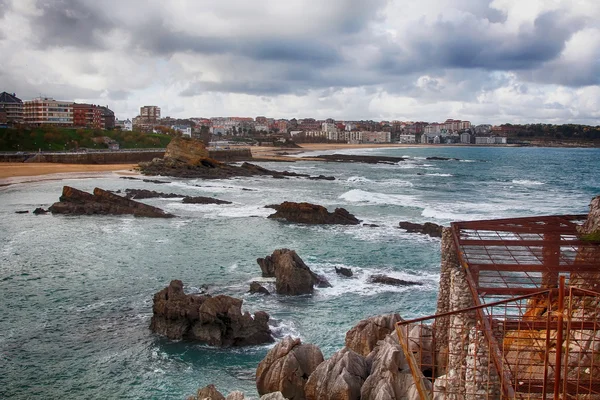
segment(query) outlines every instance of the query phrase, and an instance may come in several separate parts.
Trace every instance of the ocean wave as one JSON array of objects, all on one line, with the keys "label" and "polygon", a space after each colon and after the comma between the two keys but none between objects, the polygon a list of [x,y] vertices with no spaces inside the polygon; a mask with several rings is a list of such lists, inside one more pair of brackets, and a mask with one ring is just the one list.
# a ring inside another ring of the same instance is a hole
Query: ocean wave
[{"label": "ocean wave", "polygon": [[370,192],[359,189],[353,189],[339,196],[339,198],[353,203],[385,204],[400,205],[408,206],[413,205],[416,201],[415,197],[409,195],[387,194],[375,192]]},{"label": "ocean wave", "polygon": [[367,178],[360,176],[352,176],[347,179],[347,182],[358,183],[366,183],[373,182],[373,181]]},{"label": "ocean wave", "polygon": [[426,176],[430,176],[447,177],[452,177],[455,176],[449,173],[427,173]]},{"label": "ocean wave", "polygon": [[544,185],[545,183],[539,181],[523,179],[521,180],[517,179],[513,179],[515,180],[512,180],[512,183],[520,185],[529,186],[531,186]]}]

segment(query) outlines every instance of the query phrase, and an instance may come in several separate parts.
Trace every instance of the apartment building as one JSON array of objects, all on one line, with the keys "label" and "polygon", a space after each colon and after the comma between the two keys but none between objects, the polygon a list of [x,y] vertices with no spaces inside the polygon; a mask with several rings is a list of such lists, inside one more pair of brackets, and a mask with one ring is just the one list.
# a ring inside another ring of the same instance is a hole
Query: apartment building
[{"label": "apartment building", "polygon": [[140,108],[140,118],[149,122],[151,121],[155,122],[161,118],[161,111],[160,107],[154,106],[144,106]]},{"label": "apartment building", "polygon": [[96,129],[105,129],[103,111],[100,106],[89,104],[84,104],[75,103],[73,106],[73,125],[76,127],[82,127]]},{"label": "apartment building", "polygon": [[26,101],[23,108],[24,122],[28,124],[37,126],[48,125],[73,126],[73,102],[62,101],[58,101],[51,98],[41,97],[28,101]]},{"label": "apartment building", "polygon": [[18,124],[23,122],[23,103],[20,99],[16,97],[15,93],[9,94],[11,93],[3,92],[0,95],[0,110],[5,114],[4,119],[4,123],[11,125]]}]

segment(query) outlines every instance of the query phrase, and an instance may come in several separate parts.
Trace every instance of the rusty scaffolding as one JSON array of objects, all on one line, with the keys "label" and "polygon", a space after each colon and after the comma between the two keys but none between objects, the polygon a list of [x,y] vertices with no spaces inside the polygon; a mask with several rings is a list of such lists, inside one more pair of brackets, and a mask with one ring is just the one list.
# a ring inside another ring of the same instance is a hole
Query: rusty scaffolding
[{"label": "rusty scaffolding", "polygon": [[[586,215],[566,215],[452,223],[451,227],[455,250],[472,298],[472,307],[398,323],[396,331],[421,399],[487,399],[600,399],[600,244],[582,240],[576,228],[585,221]],[[438,324],[447,330],[444,336],[437,335]],[[449,343],[435,343],[436,338],[443,337]],[[427,337],[434,343],[424,343]]]}]

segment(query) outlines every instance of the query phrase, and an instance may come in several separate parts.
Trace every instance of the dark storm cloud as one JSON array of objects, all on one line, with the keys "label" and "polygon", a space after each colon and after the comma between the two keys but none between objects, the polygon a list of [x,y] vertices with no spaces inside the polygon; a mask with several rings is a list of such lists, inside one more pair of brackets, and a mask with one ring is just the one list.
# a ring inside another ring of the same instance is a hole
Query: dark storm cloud
[{"label": "dark storm cloud", "polygon": [[42,11],[42,15],[33,18],[30,25],[36,34],[39,46],[43,48],[54,47],[103,48],[99,38],[101,34],[110,31],[114,26],[105,12],[100,12],[92,6],[88,5],[86,1],[76,0],[56,0],[50,1],[38,0],[37,7]]},{"label": "dark storm cloud", "polygon": [[8,0],[0,0],[0,18],[2,18],[6,13],[9,7]]},{"label": "dark storm cloud", "polygon": [[543,63],[554,59],[560,55],[567,41],[578,28],[577,21],[567,21],[557,12],[549,12],[541,15],[536,19],[531,30],[523,29],[516,35],[504,35],[492,34],[489,26],[474,18],[459,22],[437,21],[432,25],[422,24],[414,27],[402,41],[408,43],[408,51],[396,48],[392,45],[385,45],[385,53],[379,63],[379,68],[384,72],[403,74],[422,69],[449,68],[461,68],[466,69],[481,68],[489,70],[520,70],[538,67]]},{"label": "dark storm cloud", "polygon": [[192,84],[186,89],[179,94],[183,96],[192,96],[206,92],[212,92],[235,93],[254,95],[278,95],[290,93],[291,89],[290,85],[283,81],[257,81],[253,80],[243,81],[231,81],[219,82],[197,82]]}]

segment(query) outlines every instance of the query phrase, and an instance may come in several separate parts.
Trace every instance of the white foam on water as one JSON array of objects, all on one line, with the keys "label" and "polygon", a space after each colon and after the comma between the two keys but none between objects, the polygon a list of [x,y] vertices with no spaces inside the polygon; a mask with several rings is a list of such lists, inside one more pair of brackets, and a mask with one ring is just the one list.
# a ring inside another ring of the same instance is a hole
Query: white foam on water
[{"label": "white foam on water", "polygon": [[449,173],[427,173],[426,176],[430,176],[447,177],[452,177],[455,176]]},{"label": "white foam on water", "polygon": [[270,328],[272,333],[274,337],[278,338],[282,338],[286,336],[291,336],[294,338],[302,338],[299,332],[298,328],[293,321],[289,320],[283,320],[275,321],[271,320]]},{"label": "white foam on water", "polygon": [[387,194],[375,192],[370,192],[359,189],[353,189],[339,196],[339,199],[345,200],[352,203],[380,204],[403,205],[405,206],[412,205],[416,202],[415,196],[394,194]]},{"label": "white foam on water", "polygon": [[459,160],[459,162],[464,162],[469,163],[478,162],[475,160],[461,160],[463,159]]},{"label": "white foam on water", "polygon": [[422,211],[421,215],[426,218],[431,218],[439,220],[462,221],[476,220],[483,219],[489,219],[491,215],[487,214],[472,214],[466,213],[456,212],[449,210],[440,210],[434,207],[427,207]]},{"label": "white foam on water", "polygon": [[412,182],[398,179],[387,179],[376,183],[380,184],[392,186],[407,187],[412,187],[414,186]]},{"label": "white foam on water", "polygon": [[257,205],[241,206],[238,204],[218,205],[214,204],[196,204],[170,203],[167,208],[174,213],[178,210],[195,213],[200,213],[204,218],[213,219],[217,219],[226,217],[233,218],[256,217],[266,217],[272,214],[275,210],[265,208],[261,205]]},{"label": "white foam on water", "polygon": [[531,180],[525,180],[527,179],[519,180],[515,179],[511,181],[513,182],[512,183],[520,185],[529,186],[531,186],[544,185],[545,183],[539,181]]},{"label": "white foam on water", "polygon": [[233,264],[227,269],[231,272],[235,271],[238,267],[238,263],[235,263]]},{"label": "white foam on water", "polygon": [[352,176],[347,179],[347,182],[358,183],[366,183],[373,182],[373,181],[367,178],[360,176]]}]

